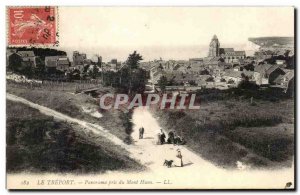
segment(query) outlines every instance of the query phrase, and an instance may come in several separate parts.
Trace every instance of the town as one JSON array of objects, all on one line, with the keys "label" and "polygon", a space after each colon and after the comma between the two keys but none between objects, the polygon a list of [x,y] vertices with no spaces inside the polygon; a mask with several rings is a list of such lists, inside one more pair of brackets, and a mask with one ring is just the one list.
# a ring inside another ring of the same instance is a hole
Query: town
[{"label": "town", "polygon": [[[221,42],[215,34],[208,45],[208,56],[200,58],[191,58],[188,60],[165,60],[141,61],[139,67],[145,71],[146,82],[144,92],[149,93],[164,91],[175,93],[190,92],[196,91],[205,88],[215,88],[221,90],[236,87],[242,82],[246,80],[259,86],[264,87],[280,88],[284,93],[288,93],[293,97],[294,69],[294,59],[293,38],[287,37],[271,37],[249,38],[249,41],[260,46],[253,56],[247,56],[245,51],[238,51],[233,48],[222,48]],[[98,55],[93,59],[88,59],[86,54],[78,51],[73,52],[72,60],[68,59],[67,52],[47,49],[52,52],[42,52],[38,49],[22,48],[7,48],[7,63],[8,71],[11,70],[29,77],[45,80],[58,80],[62,81],[87,80],[97,80],[103,83],[105,78],[104,74],[120,72],[126,66],[126,62],[122,62],[114,59],[108,62],[103,62],[102,57]],[[7,74],[7,79],[16,80],[11,74]]]},{"label": "town", "polygon": [[[8,162],[15,162],[19,165],[8,163],[8,170],[23,170],[24,163],[17,158],[31,159],[25,166],[39,170],[56,170],[60,171],[79,170],[84,172],[102,171],[118,169],[143,170],[145,165],[151,167],[153,161],[146,154],[162,154],[155,150],[165,146],[155,145],[157,134],[175,134],[178,142],[189,148],[204,159],[221,167],[243,169],[281,166],[290,167],[293,161],[294,119],[294,37],[268,37],[248,38],[249,41],[258,46],[252,55],[241,49],[222,47],[222,42],[214,34],[211,40],[207,40],[207,56],[192,57],[187,60],[169,60],[159,59],[147,61],[143,59],[143,54],[138,51],[130,51],[127,60],[121,61],[116,58],[104,62],[101,55],[89,55],[80,51],[72,51],[71,54],[59,49],[25,47],[7,48],[7,66],[6,81],[8,117],[7,124],[10,133],[8,137],[11,154],[19,154],[9,156]],[[41,155],[37,158],[30,158],[35,152],[24,153],[17,148],[33,146]],[[152,165],[156,168],[161,168],[165,159],[159,159]],[[76,155],[81,160],[78,167],[73,158],[64,158],[69,155]],[[136,158],[129,158],[124,148],[132,150]],[[145,129],[145,139],[139,139],[139,129]],[[144,144],[143,151],[136,153],[136,148]],[[184,157],[193,156],[191,152],[184,150]],[[97,153],[99,144],[106,149]],[[50,147],[57,148],[62,152],[57,152]],[[108,96],[115,98],[115,104]],[[144,111],[144,105],[151,105]],[[107,162],[103,162],[102,158],[108,158]],[[156,143],[171,144],[163,141]],[[107,138],[110,142],[106,148]],[[143,159],[142,163],[135,159]],[[116,161],[117,167],[111,161]],[[173,156],[174,148],[170,152]],[[201,168],[204,164],[198,163]],[[166,147],[178,147],[170,145]]]},{"label": "town", "polygon": [[[293,89],[294,72],[292,67],[294,66],[294,58],[293,43],[289,39],[289,43],[282,45],[285,47],[262,47],[254,53],[254,56],[246,56],[245,51],[237,51],[233,48],[221,48],[221,45],[216,35],[214,35],[209,45],[208,56],[203,58],[192,58],[187,61],[180,61],[168,60],[170,61],[157,60],[150,62],[146,62],[142,63],[143,67],[150,71],[150,82],[157,86],[162,78],[167,82],[166,90],[175,91],[195,91],[202,88],[208,88],[227,89],[232,87],[236,87],[245,79],[259,86],[268,86],[281,88],[286,92]],[[270,40],[267,39],[264,41],[268,42]]]}]

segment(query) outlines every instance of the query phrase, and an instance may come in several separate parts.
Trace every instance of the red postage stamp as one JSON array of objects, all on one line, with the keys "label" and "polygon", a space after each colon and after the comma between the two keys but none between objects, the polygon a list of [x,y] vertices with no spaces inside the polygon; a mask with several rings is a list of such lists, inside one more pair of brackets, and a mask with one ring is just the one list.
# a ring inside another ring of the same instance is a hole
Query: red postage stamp
[{"label": "red postage stamp", "polygon": [[57,7],[51,6],[40,6],[38,7],[8,7],[8,44],[12,46],[16,46],[21,45],[21,46],[34,45],[58,45],[57,36],[58,36],[57,31]]}]

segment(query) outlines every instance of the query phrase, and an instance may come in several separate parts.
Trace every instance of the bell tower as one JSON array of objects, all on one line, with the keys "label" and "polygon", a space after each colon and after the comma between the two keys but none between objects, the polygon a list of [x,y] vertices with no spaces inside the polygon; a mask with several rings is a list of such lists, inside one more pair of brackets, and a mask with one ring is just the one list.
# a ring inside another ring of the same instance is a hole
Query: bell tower
[{"label": "bell tower", "polygon": [[208,57],[215,57],[219,56],[219,54],[220,44],[218,39],[216,35],[214,35],[210,43],[209,48],[209,52]]}]

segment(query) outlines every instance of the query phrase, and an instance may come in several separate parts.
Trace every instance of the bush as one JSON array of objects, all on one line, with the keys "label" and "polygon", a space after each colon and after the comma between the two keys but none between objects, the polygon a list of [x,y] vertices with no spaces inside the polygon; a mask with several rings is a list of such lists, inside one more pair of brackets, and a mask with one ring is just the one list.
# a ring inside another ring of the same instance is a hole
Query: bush
[{"label": "bush", "polygon": [[214,78],[212,77],[210,77],[205,80],[208,82],[214,82]]}]

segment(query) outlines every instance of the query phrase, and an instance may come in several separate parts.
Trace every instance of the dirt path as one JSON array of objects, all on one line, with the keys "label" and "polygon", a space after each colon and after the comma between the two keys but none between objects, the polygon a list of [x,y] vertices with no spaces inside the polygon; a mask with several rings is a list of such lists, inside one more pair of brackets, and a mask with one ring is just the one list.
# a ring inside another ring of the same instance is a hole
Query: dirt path
[{"label": "dirt path", "polygon": [[[175,146],[167,144],[163,145],[156,145],[156,136],[160,129],[156,120],[146,108],[137,108],[134,112],[132,122],[135,124],[133,133],[134,145],[127,145],[121,140],[102,127],[91,123],[73,118],[43,106],[39,105],[17,96],[7,93],[7,99],[16,102],[20,102],[38,110],[45,115],[52,116],[57,119],[81,125],[83,131],[87,131],[106,138],[125,149],[129,152],[131,158],[138,160],[142,164],[146,165],[149,169],[149,171],[138,173],[108,172],[100,177],[113,179],[117,178],[126,180],[131,179],[141,178],[150,180],[153,185],[129,185],[117,186],[120,188],[127,188],[131,189],[136,188],[173,188],[179,188],[183,189],[188,188],[202,188],[206,189],[221,188],[261,188],[265,189],[272,188],[277,188],[282,189],[287,182],[293,181],[294,175],[293,176],[294,167],[280,170],[227,170],[219,168],[192,152],[183,146]],[[178,148],[182,151],[184,167],[176,167],[168,168],[163,165],[164,160],[176,160],[176,151]],[[144,139],[138,139],[138,130],[142,125],[145,129]],[[10,175],[8,181],[14,181],[20,178],[16,175]],[[64,178],[69,177],[73,179],[79,176],[71,175],[61,175],[59,177]],[[83,186],[83,188],[100,188],[96,185],[94,186]],[[28,175],[24,175],[24,178],[30,179]],[[109,188],[109,186],[101,186],[101,188]],[[55,174],[52,178],[58,178]],[[91,177],[87,175],[87,180]],[[167,180],[167,184],[163,183]],[[40,186],[35,187],[40,189]]]},{"label": "dirt path", "polygon": [[[215,166],[209,162],[203,159],[188,149],[184,146],[175,146],[172,144],[157,145],[157,135],[160,131],[161,128],[156,120],[148,110],[147,108],[143,107],[139,107],[134,110],[132,122],[135,124],[134,129],[132,136],[135,144],[141,151],[139,159],[148,159],[148,167],[155,170],[164,169],[165,171],[166,167],[162,167],[164,160],[173,160],[175,166],[178,165],[176,156],[177,152],[177,149],[180,149],[183,157],[183,167],[176,167],[176,169],[182,171],[193,170],[197,167],[201,169],[208,169],[216,171],[220,169]],[[144,139],[139,139],[139,133],[138,129],[143,126],[145,130]]]},{"label": "dirt path", "polygon": [[[127,150],[131,155],[131,157],[139,161],[148,167],[153,170],[164,169],[166,168],[162,166],[164,159],[175,160],[176,150],[179,149],[182,151],[183,159],[185,167],[182,169],[186,169],[201,165],[206,167],[215,168],[214,166],[196,155],[182,146],[164,145],[156,145],[156,136],[160,128],[155,120],[147,109],[143,108],[139,108],[135,109],[133,116],[134,130],[132,136],[134,140],[134,145],[127,145],[121,140],[117,137],[109,132],[109,131],[98,125],[94,124],[81,120],[73,118],[49,108],[39,105],[20,97],[11,94],[7,94],[7,99],[14,101],[23,103],[33,108],[38,109],[42,113],[49,116],[53,116],[54,118],[72,123],[76,123],[82,126],[84,131],[91,132],[97,135],[102,136],[110,140],[115,144],[120,146]],[[138,140],[138,128],[143,125],[145,129],[145,139]]]}]

